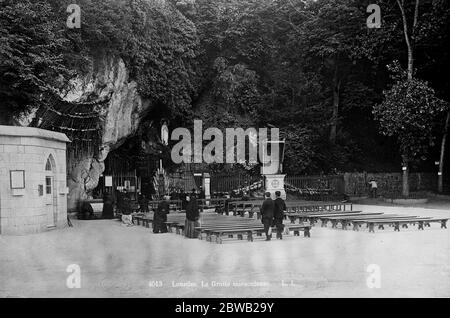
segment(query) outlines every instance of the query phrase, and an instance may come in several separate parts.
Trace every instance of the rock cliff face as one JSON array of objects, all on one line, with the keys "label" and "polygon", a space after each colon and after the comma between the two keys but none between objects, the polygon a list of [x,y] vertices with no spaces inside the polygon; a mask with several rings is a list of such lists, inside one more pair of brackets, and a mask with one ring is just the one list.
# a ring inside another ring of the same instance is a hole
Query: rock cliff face
[{"label": "rock cliff face", "polygon": [[[193,4],[193,0],[173,1],[162,0],[122,1],[85,1],[83,12],[83,28],[75,32],[66,31],[59,18],[65,6],[54,3],[44,11],[50,17],[59,20],[49,26],[53,31],[44,37],[47,42],[42,45],[50,47],[50,43],[58,48],[64,43],[68,43],[61,55],[66,66],[60,68],[60,77],[46,83],[53,86],[60,96],[53,96],[54,89],[43,94],[36,90],[41,99],[34,108],[26,110],[11,122],[16,125],[36,127],[63,132],[74,141],[68,148],[68,183],[69,187],[68,208],[73,211],[80,199],[85,199],[98,184],[99,177],[105,169],[105,160],[109,153],[122,145],[125,141],[139,133],[145,134],[144,143],[148,144],[150,150],[142,149],[147,154],[153,154],[158,133],[151,125],[154,116],[162,117],[161,113],[172,114],[173,110],[186,111],[197,88],[197,60],[200,42],[194,22],[181,12]],[[60,87],[64,82],[64,69],[70,69],[80,75],[61,92]],[[48,63],[53,68],[50,73],[43,72],[45,78],[56,70],[59,64]],[[131,78],[127,64],[133,71],[132,77],[138,79],[139,85]],[[149,120],[148,125],[142,125],[144,118]],[[41,40],[32,36],[33,41]],[[79,65],[89,58],[86,64]],[[140,93],[150,99],[143,98]]]},{"label": "rock cliff face", "polygon": [[139,95],[137,88],[137,83],[129,78],[129,73],[124,62],[119,58],[107,57],[93,60],[91,70],[85,75],[74,80],[72,88],[68,91],[62,94],[63,99],[72,102],[83,102],[95,100],[108,100],[107,106],[100,110],[103,119],[101,131],[101,141],[96,155],[86,153],[76,160],[68,165],[68,184],[69,188],[68,205],[69,210],[75,209],[78,200],[87,198],[89,191],[93,190],[98,184],[99,177],[104,170],[104,161],[110,151],[118,147],[129,137],[134,135],[143,117],[151,108],[150,102]]}]

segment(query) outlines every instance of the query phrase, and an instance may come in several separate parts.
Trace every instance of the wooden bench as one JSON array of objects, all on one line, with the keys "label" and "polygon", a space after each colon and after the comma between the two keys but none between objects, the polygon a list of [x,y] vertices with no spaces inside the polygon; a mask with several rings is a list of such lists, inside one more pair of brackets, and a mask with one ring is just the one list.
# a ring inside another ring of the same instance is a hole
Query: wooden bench
[{"label": "wooden bench", "polygon": [[327,227],[328,222],[334,218],[354,218],[366,216],[376,215],[380,215],[383,213],[367,213],[360,211],[356,211],[356,213],[348,212],[328,214],[317,215],[313,215],[309,217],[308,216],[309,223],[310,221],[313,225],[319,222],[321,223],[321,227]]},{"label": "wooden bench", "polygon": [[424,226],[430,227],[430,223],[440,223],[442,228],[447,228],[446,224],[449,219],[442,218],[420,217],[411,217],[413,218],[397,219],[385,219],[379,218],[381,219],[367,220],[358,220],[352,221],[358,225],[361,223],[366,223],[369,229],[369,232],[375,232],[374,229],[375,225],[379,225],[379,229],[384,229],[384,225],[390,225],[394,226],[394,231],[400,231],[400,225],[404,228],[411,224],[413,225],[418,224],[418,230],[424,230]]},{"label": "wooden bench", "polygon": [[168,221],[164,223],[167,225],[168,231],[172,233],[173,232],[172,229],[175,228],[175,230],[176,234],[181,234],[181,236],[184,232],[184,226],[185,228],[184,220],[183,222],[179,221]]},{"label": "wooden bench", "polygon": [[132,220],[133,225],[134,224],[136,220],[137,225],[140,225],[140,221],[142,221],[142,220],[145,215],[140,213],[136,213],[138,214],[131,214]]},{"label": "wooden bench", "polygon": [[[223,244],[223,235],[237,235],[238,240],[243,240],[243,236],[247,234],[247,241],[254,241],[254,234],[261,236],[264,232],[264,227],[258,226],[253,227],[225,228],[206,229],[202,230],[207,234],[206,240],[212,242],[212,237],[215,236],[216,238],[216,243]],[[289,231],[293,231],[295,236],[300,236],[299,231],[304,231],[305,237],[310,237],[310,225],[304,225],[296,224],[298,225],[291,226],[286,229]]]},{"label": "wooden bench", "polygon": [[298,224],[294,225],[285,225],[285,231],[288,232],[292,231],[294,232],[294,236],[299,236],[299,232],[302,231],[304,232],[304,236],[309,238],[310,236],[311,225],[307,224]]},{"label": "wooden bench", "polygon": [[296,201],[286,201],[286,205],[289,212],[295,212],[299,213],[312,212],[336,211],[353,211],[353,204],[346,202],[321,202],[323,203],[314,202],[304,203]]},{"label": "wooden bench", "polygon": [[343,216],[347,216],[356,215],[362,213],[362,211],[336,211],[334,212],[318,212],[296,213],[287,213],[285,214],[285,218],[289,218],[291,224],[295,224],[295,220],[299,218],[299,222],[308,221],[314,224],[319,218],[324,217]]},{"label": "wooden bench", "polygon": [[[260,206],[262,205],[262,201],[246,201],[244,202],[237,202],[233,203],[234,208],[232,209],[233,211],[233,216],[239,216],[243,217],[245,216],[245,212],[248,212],[250,218],[253,218],[255,212],[259,211]],[[238,207],[242,206],[242,208]]]},{"label": "wooden bench", "polygon": [[[168,227],[168,228],[171,233],[174,227],[177,234],[183,234],[184,230],[186,217],[182,214],[169,214],[168,219],[165,223]],[[213,224],[217,224],[218,222],[228,224],[234,224],[238,222],[238,220],[234,218],[233,219],[214,214],[202,214],[200,221],[203,225]],[[239,222],[243,222],[240,219]]]},{"label": "wooden bench", "polygon": [[212,242],[212,236],[215,236],[216,240],[216,243],[222,244],[223,242],[222,235],[226,234],[230,235],[231,234],[235,234],[238,236],[238,240],[243,240],[243,235],[247,235],[247,240],[252,242],[253,240],[253,234],[261,230],[260,229],[253,229],[223,229],[211,230],[211,231],[207,236],[206,240]]},{"label": "wooden bench", "polygon": [[237,235],[238,239],[241,240],[243,239],[243,235],[248,235],[248,240],[253,242],[253,234],[258,231],[262,231],[264,230],[263,226],[256,225],[252,226],[227,226],[210,228],[206,228],[200,229],[196,228],[199,233],[198,239],[203,240],[203,234],[206,234],[206,241],[212,241],[212,236],[221,237],[222,234],[227,234],[230,239],[233,235]]},{"label": "wooden bench", "polygon": [[366,213],[360,213],[353,215],[330,216],[322,216],[317,219],[321,221],[321,227],[326,227],[328,222],[332,222],[332,228],[336,228],[339,223],[341,223],[343,227],[343,229],[346,229],[347,223],[347,221],[363,217],[365,218],[376,217],[383,215],[383,213],[379,212],[370,212]]},{"label": "wooden bench", "polygon": [[210,232],[208,231],[219,229],[227,229],[234,228],[232,229],[251,228],[263,228],[263,224],[259,223],[260,222],[243,223],[239,223],[235,222],[229,223],[223,222],[225,223],[206,223],[196,227],[195,229],[201,233],[206,234]]},{"label": "wooden bench", "polygon": [[[288,212],[296,212],[296,213],[332,211],[352,211],[353,207],[352,203],[342,202],[316,202],[294,201],[285,201],[286,206]],[[229,206],[234,216],[240,215],[241,217],[245,216],[245,212],[248,212],[250,218],[254,218],[253,217],[256,212],[257,219],[260,219],[260,208],[263,202],[262,200],[249,200],[247,201],[239,201],[229,202]]]},{"label": "wooden bench", "polygon": [[351,222],[361,220],[367,220],[388,219],[392,219],[399,220],[411,218],[415,218],[418,216],[408,216],[392,214],[380,214],[376,215],[366,215],[358,216],[350,218],[350,217],[346,218],[346,217],[338,219],[330,220],[333,224],[333,228],[336,228],[339,223],[340,223],[343,229],[347,229],[347,226],[354,224]]},{"label": "wooden bench", "polygon": [[[410,216],[391,214],[384,214],[377,216],[361,217],[349,220],[344,220],[341,222],[342,226],[346,229],[348,225],[353,225],[353,229],[354,231],[358,231],[362,224],[372,221],[382,220],[386,220],[399,221],[410,219],[416,219],[419,217],[417,216]],[[384,229],[383,225],[380,225],[380,229]]]},{"label": "wooden bench", "polygon": [[[180,200],[169,200],[164,202],[166,202],[169,204],[169,208],[174,211],[178,211],[181,210],[182,201]],[[157,200],[155,201],[149,201],[148,205],[151,210],[156,210],[159,204],[165,200]]]},{"label": "wooden bench", "polygon": [[[250,218],[244,218],[227,216],[223,216],[216,214],[203,213],[199,221],[201,225],[195,228],[199,233],[199,238],[202,239],[204,234],[207,236],[207,240],[211,241],[211,237],[220,232],[220,236],[227,234],[230,238],[237,234],[238,239],[243,239],[245,234],[251,242],[253,239],[253,235],[261,236],[264,231],[264,226],[260,222]],[[185,226],[185,214],[179,213],[170,213],[166,222],[165,223],[168,227],[168,228],[171,233],[175,228],[176,234],[183,234]],[[300,224],[292,224],[285,227],[286,232],[294,232],[294,236],[300,236],[299,232],[303,230],[306,237],[310,237],[310,225]],[[153,215],[151,213],[145,215],[139,214],[134,216],[134,221],[147,227],[150,227],[150,223],[153,222]]]}]

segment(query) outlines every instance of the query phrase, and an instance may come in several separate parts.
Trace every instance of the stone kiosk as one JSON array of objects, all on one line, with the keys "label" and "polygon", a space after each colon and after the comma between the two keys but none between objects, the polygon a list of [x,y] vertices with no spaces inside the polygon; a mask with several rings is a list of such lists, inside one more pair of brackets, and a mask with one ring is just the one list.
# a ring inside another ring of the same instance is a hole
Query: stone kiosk
[{"label": "stone kiosk", "polygon": [[66,143],[71,142],[64,134],[35,128],[26,127],[0,126],[0,235],[11,234],[16,235],[46,231],[50,229],[66,227],[67,221],[66,148]]}]

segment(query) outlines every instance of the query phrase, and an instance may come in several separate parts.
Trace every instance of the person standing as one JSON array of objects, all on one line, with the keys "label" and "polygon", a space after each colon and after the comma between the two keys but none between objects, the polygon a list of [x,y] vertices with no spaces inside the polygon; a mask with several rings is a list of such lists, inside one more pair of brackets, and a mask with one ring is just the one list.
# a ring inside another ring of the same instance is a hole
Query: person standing
[{"label": "person standing", "polygon": [[370,191],[371,193],[371,197],[373,198],[377,198],[377,182],[372,178],[369,183],[370,187],[371,187]]},{"label": "person standing", "polygon": [[114,217],[113,199],[109,193],[105,193],[103,196],[103,200],[102,217],[104,219],[113,219]]},{"label": "person standing", "polygon": [[284,215],[284,211],[286,211],[286,205],[284,201],[281,197],[281,192],[279,191],[275,191],[276,198],[274,202],[274,225],[276,226],[277,230],[277,239],[282,239],[282,234],[284,227],[283,223]]},{"label": "person standing", "polygon": [[123,201],[124,197],[122,191],[119,190],[117,193],[116,206],[116,211],[118,211],[120,213],[124,212],[123,211]]},{"label": "person standing", "polygon": [[153,228],[153,233],[167,233],[167,226],[165,222],[167,222],[167,214],[169,214],[169,201],[168,203],[169,198],[168,196],[164,196],[164,200],[161,201],[158,205],[156,212],[154,213]]},{"label": "person standing", "polygon": [[139,201],[139,208],[140,212],[144,213],[148,213],[149,211],[148,203],[149,205],[149,203],[147,198],[145,194],[142,194]]},{"label": "person standing", "polygon": [[129,226],[133,226],[132,218],[131,213],[132,213],[131,202],[130,198],[125,194],[123,198],[122,209],[122,221],[124,225]]},{"label": "person standing", "polygon": [[199,195],[199,199],[203,199],[202,200],[206,198],[205,192],[202,186],[200,186]]},{"label": "person standing", "polygon": [[265,195],[265,199],[261,207],[261,219],[264,226],[264,230],[266,235],[266,241],[270,241],[271,239],[271,227],[273,223],[274,215],[274,202],[271,198],[270,192],[266,192]]},{"label": "person standing", "polygon": [[83,201],[81,204],[78,215],[78,219],[86,220],[93,219],[94,217],[94,213],[93,209],[91,205],[88,201]]},{"label": "person standing", "polygon": [[186,210],[188,203],[187,199],[187,195],[184,191],[184,189],[181,189],[180,195],[181,205],[181,210],[187,211]]},{"label": "person standing", "polygon": [[190,195],[192,196],[187,197],[188,202],[186,210],[185,232],[185,236],[189,238],[195,238],[197,237],[197,233],[195,229],[196,226],[198,226],[199,214],[199,210],[197,200],[195,195]]}]

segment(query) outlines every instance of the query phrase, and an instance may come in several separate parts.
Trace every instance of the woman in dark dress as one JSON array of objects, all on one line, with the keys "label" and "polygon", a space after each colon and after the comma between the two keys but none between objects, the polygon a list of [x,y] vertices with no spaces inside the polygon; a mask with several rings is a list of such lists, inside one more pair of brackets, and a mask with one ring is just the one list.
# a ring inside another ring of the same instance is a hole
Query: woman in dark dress
[{"label": "woman in dark dress", "polygon": [[144,213],[148,213],[149,212],[149,208],[148,206],[149,202],[145,194],[142,194],[139,201],[139,206],[140,212]]},{"label": "woman in dark dress", "polygon": [[81,204],[78,215],[78,219],[86,220],[93,219],[94,217],[94,213],[93,209],[91,205],[88,201],[83,201]]},{"label": "woman in dark dress", "polygon": [[168,199],[169,201],[169,196],[165,196],[163,201],[160,202],[154,214],[153,227],[153,233],[166,233],[168,232],[167,227],[165,222],[167,222],[167,214],[169,214],[169,208],[170,210]]},{"label": "woman in dark dress", "polygon": [[182,188],[180,195],[181,204],[181,208],[182,210],[186,210],[188,202],[187,199],[187,195]]},{"label": "woman in dark dress", "polygon": [[185,232],[185,236],[189,238],[197,238],[198,234],[195,228],[199,223],[198,224],[199,216],[199,210],[196,196],[195,195],[191,195],[191,196],[187,198],[188,202],[186,210]]},{"label": "woman in dark dress", "polygon": [[124,197],[122,192],[120,190],[118,193],[117,191],[116,208],[119,213],[122,213],[123,211],[123,201]]},{"label": "woman in dark dress", "polygon": [[102,218],[105,219],[113,219],[114,217],[113,201],[111,195],[107,193],[105,193],[103,197],[103,201]]}]

